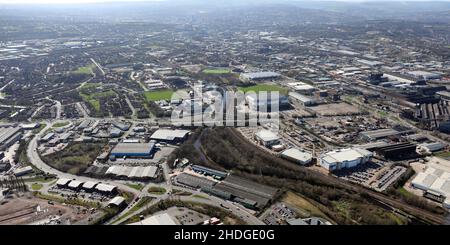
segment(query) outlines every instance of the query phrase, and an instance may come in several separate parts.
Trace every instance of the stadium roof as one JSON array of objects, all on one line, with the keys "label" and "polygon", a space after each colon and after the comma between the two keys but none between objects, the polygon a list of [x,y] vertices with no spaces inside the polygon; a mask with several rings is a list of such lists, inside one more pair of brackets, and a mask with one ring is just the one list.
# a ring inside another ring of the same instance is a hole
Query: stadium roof
[{"label": "stadium roof", "polygon": [[252,73],[246,73],[242,74],[242,77],[246,79],[252,79],[250,80],[257,79],[264,79],[278,77],[282,76],[278,73],[274,72],[256,72]]}]

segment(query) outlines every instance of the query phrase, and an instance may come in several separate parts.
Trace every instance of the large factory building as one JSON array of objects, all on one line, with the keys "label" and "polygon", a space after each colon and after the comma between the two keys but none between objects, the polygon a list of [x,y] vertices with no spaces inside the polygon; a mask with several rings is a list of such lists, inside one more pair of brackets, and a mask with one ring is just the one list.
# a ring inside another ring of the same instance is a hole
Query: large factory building
[{"label": "large factory building", "polygon": [[320,165],[324,168],[331,172],[337,170],[355,167],[360,164],[366,163],[370,160],[373,155],[370,151],[358,148],[350,148],[344,149],[336,150],[322,154],[320,158]]},{"label": "large factory building", "polygon": [[0,151],[4,151],[5,150],[16,142],[21,139],[22,133],[22,131],[20,127],[16,127],[3,125],[0,125]]},{"label": "large factory building", "polygon": [[112,151],[111,150],[110,157],[111,159],[122,158],[151,158],[153,157],[154,149],[155,144],[152,142],[148,143],[120,143],[116,145]]}]

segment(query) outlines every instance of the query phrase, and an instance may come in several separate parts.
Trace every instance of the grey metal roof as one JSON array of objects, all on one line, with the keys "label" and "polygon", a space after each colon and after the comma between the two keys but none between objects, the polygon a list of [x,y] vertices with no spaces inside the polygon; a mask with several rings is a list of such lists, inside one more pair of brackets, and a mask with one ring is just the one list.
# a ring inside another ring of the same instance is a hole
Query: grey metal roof
[{"label": "grey metal roof", "polygon": [[132,153],[139,154],[146,154],[151,152],[154,147],[154,143],[152,142],[148,142],[150,143],[121,143],[117,144],[111,152],[111,154],[134,154]]},{"label": "grey metal roof", "polygon": [[21,128],[19,127],[8,127],[6,128],[0,127],[0,145],[4,143],[10,138],[16,134],[20,132]]}]

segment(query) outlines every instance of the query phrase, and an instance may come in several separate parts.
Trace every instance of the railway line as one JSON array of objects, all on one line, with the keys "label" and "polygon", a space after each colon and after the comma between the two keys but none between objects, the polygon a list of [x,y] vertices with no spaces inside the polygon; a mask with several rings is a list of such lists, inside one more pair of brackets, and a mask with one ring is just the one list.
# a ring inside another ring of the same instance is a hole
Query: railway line
[{"label": "railway line", "polygon": [[[343,181],[334,177],[312,169],[305,168],[305,170],[316,176],[319,175],[323,178],[330,183],[348,190],[362,194],[364,194],[376,201],[383,204],[389,206],[391,210],[400,210],[406,213],[408,217],[412,217],[425,223],[436,224],[446,224],[447,222],[445,216],[433,213],[405,203],[401,201],[395,199],[384,194],[373,191],[360,186],[358,186],[349,182]],[[238,137],[242,140],[246,141],[248,140],[244,137],[237,131],[235,129],[231,130],[233,137]],[[253,146],[254,149],[262,154],[268,154],[254,145],[248,144]]]}]

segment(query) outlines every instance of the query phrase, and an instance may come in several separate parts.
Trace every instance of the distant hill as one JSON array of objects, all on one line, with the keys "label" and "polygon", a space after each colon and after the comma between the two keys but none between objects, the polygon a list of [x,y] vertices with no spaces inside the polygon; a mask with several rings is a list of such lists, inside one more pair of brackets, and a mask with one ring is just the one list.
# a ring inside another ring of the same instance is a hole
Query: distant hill
[{"label": "distant hill", "polygon": [[390,19],[441,22],[450,22],[450,2],[437,2],[432,1],[424,2],[390,1],[362,2],[352,2],[297,0],[171,0],[158,2],[124,2],[70,5],[0,5],[0,17],[11,16],[19,16],[23,18],[35,17],[56,18],[79,18],[83,20],[107,19],[114,20],[139,20],[169,23],[179,23],[186,20],[206,18],[211,19],[222,19],[226,16],[232,18],[241,14],[248,17],[248,21],[255,20],[266,22],[274,21],[278,23],[307,21],[320,23],[329,22],[340,22],[364,20],[383,20]]}]

